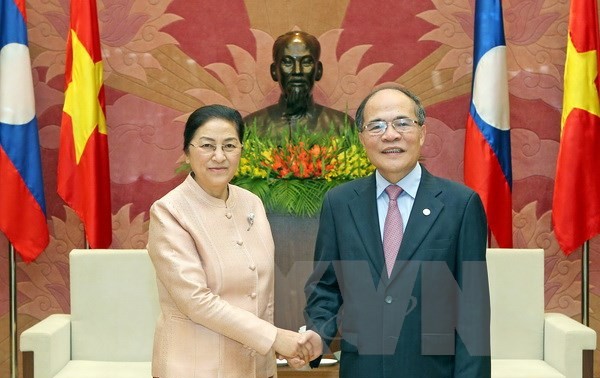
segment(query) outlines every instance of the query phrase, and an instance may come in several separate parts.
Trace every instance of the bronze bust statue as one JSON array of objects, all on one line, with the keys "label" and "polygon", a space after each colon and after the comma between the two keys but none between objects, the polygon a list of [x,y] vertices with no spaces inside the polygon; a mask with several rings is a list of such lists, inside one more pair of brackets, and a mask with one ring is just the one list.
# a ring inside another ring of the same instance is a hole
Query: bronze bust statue
[{"label": "bronze bust statue", "polygon": [[279,135],[286,133],[291,134],[295,127],[303,126],[310,130],[322,130],[326,131],[332,128],[337,133],[345,125],[353,125],[353,119],[346,113],[314,103],[312,91],[315,82],[321,79],[323,72],[323,66],[319,59],[321,48],[317,38],[305,32],[299,31],[290,31],[278,37],[273,46],[273,62],[270,67],[271,78],[278,83],[281,89],[281,93],[278,103],[247,115],[244,120],[248,126],[256,124],[258,133],[263,134],[268,132]]}]

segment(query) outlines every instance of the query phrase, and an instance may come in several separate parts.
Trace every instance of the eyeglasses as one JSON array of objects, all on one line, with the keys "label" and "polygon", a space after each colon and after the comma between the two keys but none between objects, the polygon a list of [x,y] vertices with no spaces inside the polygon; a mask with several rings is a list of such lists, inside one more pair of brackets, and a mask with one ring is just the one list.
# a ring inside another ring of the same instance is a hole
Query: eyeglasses
[{"label": "eyeglasses", "polygon": [[388,121],[379,120],[370,122],[364,125],[363,129],[370,133],[368,134],[375,135],[380,135],[384,134],[390,124],[396,132],[403,135],[411,132],[415,130],[417,126],[420,126],[419,122],[407,117],[398,118],[388,122]]},{"label": "eyeglasses", "polygon": [[243,146],[242,144],[231,143],[227,143],[220,145],[217,145],[209,143],[204,143],[199,145],[195,145],[190,143],[191,146],[197,148],[200,153],[204,155],[210,155],[214,154],[219,146],[220,146],[224,154],[234,155],[235,154],[240,153]]}]

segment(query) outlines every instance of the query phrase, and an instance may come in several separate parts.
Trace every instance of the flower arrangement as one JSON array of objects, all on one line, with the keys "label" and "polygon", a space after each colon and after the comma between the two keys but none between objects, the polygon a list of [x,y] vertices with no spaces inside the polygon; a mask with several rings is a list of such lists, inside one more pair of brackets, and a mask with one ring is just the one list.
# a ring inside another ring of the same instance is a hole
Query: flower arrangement
[{"label": "flower arrangement", "polygon": [[343,127],[340,132],[330,131],[310,131],[301,126],[294,129],[291,135],[273,136],[258,135],[256,125],[249,125],[246,131],[243,150],[237,175],[233,178],[232,183],[247,189],[260,197],[269,212],[284,213],[302,216],[314,216],[319,212],[324,195],[330,189],[344,182],[370,174],[375,169],[368,160],[358,137],[358,133],[354,127]]}]

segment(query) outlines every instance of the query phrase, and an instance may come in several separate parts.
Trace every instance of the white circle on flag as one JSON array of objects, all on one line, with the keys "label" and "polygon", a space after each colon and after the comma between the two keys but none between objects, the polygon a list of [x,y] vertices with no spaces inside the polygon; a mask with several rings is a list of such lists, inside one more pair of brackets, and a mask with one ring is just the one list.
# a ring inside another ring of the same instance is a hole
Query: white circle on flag
[{"label": "white circle on flag", "polygon": [[479,61],[473,79],[473,91],[472,100],[478,114],[486,123],[500,130],[510,130],[510,120],[507,73],[506,58],[506,47],[502,45],[494,47],[485,53]]},{"label": "white circle on flag", "polygon": [[7,124],[19,125],[27,123],[33,119],[35,115],[35,104],[29,50],[26,45],[14,43],[11,43],[4,46],[0,51],[0,122]]}]

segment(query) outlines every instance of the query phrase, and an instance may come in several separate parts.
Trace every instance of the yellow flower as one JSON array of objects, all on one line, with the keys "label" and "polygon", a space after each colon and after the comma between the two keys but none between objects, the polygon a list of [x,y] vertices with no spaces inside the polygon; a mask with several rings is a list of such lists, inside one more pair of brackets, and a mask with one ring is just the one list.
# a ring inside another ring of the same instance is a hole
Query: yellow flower
[{"label": "yellow flower", "polygon": [[272,152],[272,150],[268,149],[270,150],[266,150],[262,151],[260,155],[264,157],[266,161],[271,162],[273,161]]},{"label": "yellow flower", "polygon": [[258,167],[254,167],[254,168],[251,175],[252,176],[260,178],[264,178],[268,177],[268,175],[267,171]]}]

